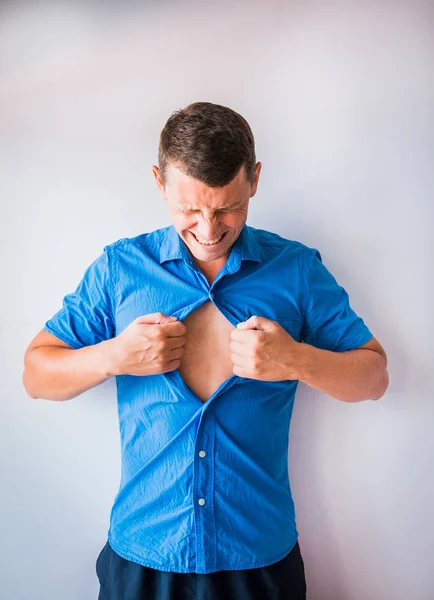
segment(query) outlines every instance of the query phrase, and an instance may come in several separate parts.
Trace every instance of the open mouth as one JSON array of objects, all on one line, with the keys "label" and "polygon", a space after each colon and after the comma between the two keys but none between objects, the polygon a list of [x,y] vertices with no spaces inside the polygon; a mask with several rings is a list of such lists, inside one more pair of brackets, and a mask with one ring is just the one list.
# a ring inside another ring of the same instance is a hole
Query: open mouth
[{"label": "open mouth", "polygon": [[217,242],[210,243],[206,243],[199,241],[199,240],[193,232],[191,232],[196,242],[202,246],[205,247],[213,247],[213,248],[218,246],[221,244],[225,237],[227,232],[225,232]]}]

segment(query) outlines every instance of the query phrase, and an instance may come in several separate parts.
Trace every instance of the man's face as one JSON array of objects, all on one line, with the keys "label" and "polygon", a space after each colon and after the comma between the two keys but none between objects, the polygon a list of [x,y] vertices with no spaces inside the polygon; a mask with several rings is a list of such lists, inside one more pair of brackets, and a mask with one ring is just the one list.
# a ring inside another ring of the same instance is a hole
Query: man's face
[{"label": "man's face", "polygon": [[167,168],[165,188],[160,177],[158,167],[152,167],[162,198],[167,201],[173,224],[178,233],[198,262],[225,261],[228,257],[232,246],[246,223],[249,200],[256,192],[261,166],[260,161],[256,164],[254,184],[250,185],[246,178],[244,166],[228,185],[218,188],[213,188],[196,179],[184,174],[172,164]]}]

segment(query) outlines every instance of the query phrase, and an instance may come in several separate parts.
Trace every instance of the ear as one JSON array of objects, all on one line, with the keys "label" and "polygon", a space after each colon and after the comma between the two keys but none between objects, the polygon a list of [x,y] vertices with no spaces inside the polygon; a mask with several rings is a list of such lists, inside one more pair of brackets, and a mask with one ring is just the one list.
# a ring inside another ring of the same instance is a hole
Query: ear
[{"label": "ear", "polygon": [[162,179],[160,175],[160,172],[158,166],[154,165],[152,167],[152,171],[155,179],[161,196],[162,196],[163,200],[167,200],[165,192],[165,187]]},{"label": "ear", "polygon": [[255,172],[254,181],[251,188],[251,193],[250,197],[253,197],[256,193],[258,185],[260,173],[261,172],[262,164],[261,162],[257,162],[255,168]]}]

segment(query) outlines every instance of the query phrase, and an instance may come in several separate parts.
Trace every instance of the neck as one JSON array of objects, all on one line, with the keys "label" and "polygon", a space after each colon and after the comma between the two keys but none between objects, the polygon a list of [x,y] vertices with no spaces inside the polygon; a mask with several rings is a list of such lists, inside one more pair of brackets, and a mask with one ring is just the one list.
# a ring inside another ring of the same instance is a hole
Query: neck
[{"label": "neck", "polygon": [[227,261],[227,257],[223,257],[214,261],[202,261],[193,256],[193,260],[205,276],[210,286],[211,286],[214,280]]}]

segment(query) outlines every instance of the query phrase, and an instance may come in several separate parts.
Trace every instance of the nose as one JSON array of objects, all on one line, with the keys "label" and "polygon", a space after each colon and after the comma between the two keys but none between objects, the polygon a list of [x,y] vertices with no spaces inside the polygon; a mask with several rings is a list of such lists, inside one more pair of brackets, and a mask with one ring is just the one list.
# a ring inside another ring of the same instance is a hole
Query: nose
[{"label": "nose", "polygon": [[219,227],[216,222],[216,218],[210,219],[204,217],[198,225],[198,233],[202,238],[210,240],[214,239],[220,235]]}]

